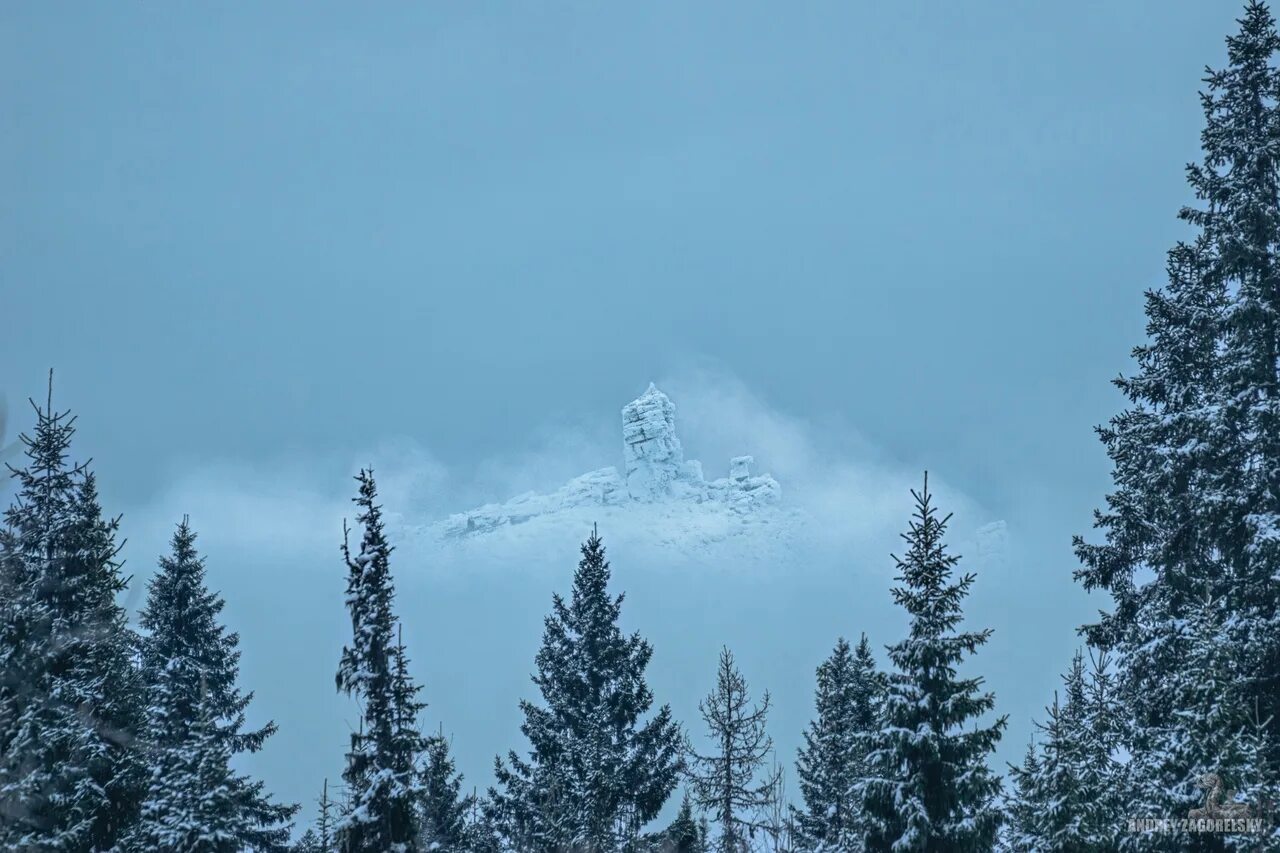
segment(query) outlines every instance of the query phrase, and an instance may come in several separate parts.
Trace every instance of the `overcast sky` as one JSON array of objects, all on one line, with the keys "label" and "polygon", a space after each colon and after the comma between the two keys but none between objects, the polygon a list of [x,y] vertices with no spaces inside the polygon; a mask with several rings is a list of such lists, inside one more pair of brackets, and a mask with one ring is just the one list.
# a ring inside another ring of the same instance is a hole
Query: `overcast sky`
[{"label": "overcast sky", "polygon": [[[42,393],[47,368],[57,368],[56,400],[80,413],[79,456],[94,456],[108,510],[123,513],[129,566],[140,588],[171,524],[189,512],[244,643],[244,679],[283,731],[255,766],[282,795],[300,800],[340,768],[343,712],[330,687],[344,628],[336,547],[353,465],[374,459],[394,484],[395,512],[428,518],[618,461],[617,410],[655,378],[683,390],[686,449],[718,477],[728,452],[749,452],[801,489],[836,469],[831,506],[896,508],[904,528],[920,470],[931,469],[957,505],[958,540],[990,520],[1008,522],[1009,553],[979,581],[973,608],[998,634],[978,659],[1012,724],[1001,758],[1016,759],[1076,642],[1071,631],[1097,607],[1072,585],[1071,534],[1086,531],[1108,485],[1108,463],[1091,429],[1123,405],[1110,384],[1143,334],[1142,290],[1162,283],[1165,250],[1184,233],[1174,214],[1188,199],[1181,171],[1197,152],[1203,66],[1221,64],[1239,6],[1230,2],[988,3],[427,4],[5,4],[0,7],[0,383],[22,428],[31,420],[16,401]],[[895,641],[888,611],[892,538],[877,526],[838,564],[733,584],[704,582],[654,566],[654,555],[615,553],[619,586],[635,590],[626,619],[656,639],[655,678],[687,722],[713,674],[717,643],[735,642],[747,678],[779,695],[776,738],[788,761],[811,702],[812,670],[838,633]],[[572,540],[515,568],[397,564],[431,725],[454,731],[463,771],[483,785],[493,753],[520,746],[515,715],[551,590],[566,589],[578,544]],[[703,624],[703,595],[742,619]]]}]

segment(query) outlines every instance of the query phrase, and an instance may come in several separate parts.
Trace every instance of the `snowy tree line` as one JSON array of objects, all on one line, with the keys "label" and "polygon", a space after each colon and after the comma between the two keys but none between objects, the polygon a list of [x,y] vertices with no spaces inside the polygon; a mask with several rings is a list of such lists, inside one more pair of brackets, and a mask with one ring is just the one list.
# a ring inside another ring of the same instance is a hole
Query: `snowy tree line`
[{"label": "snowy tree line", "polygon": [[[357,701],[361,718],[348,743],[341,783],[317,780],[318,799],[296,841],[299,805],[276,802],[262,782],[233,769],[235,756],[260,749],[276,727],[246,728],[251,693],[240,687],[238,637],[226,631],[188,520],[178,523],[134,625],[116,599],[127,585],[118,556],[119,519],[104,514],[91,468],[70,461],[75,420],[46,400],[24,440],[25,459],[10,468],[18,490],[0,531],[0,849],[8,851],[302,851],[334,853],[405,851],[652,853],[660,851],[1148,851],[1280,849],[1274,805],[1280,795],[1280,156],[1280,35],[1266,5],[1250,1],[1229,46],[1226,69],[1205,73],[1203,159],[1186,170],[1197,202],[1180,213],[1194,234],[1169,252],[1167,285],[1147,293],[1147,341],[1135,350],[1136,372],[1116,381],[1130,406],[1098,431],[1113,464],[1113,488],[1094,520],[1101,542],[1077,538],[1078,581],[1108,596],[1108,608],[1081,629],[1083,648],[1070,660],[1021,763],[1000,774],[989,763],[1007,724],[981,678],[970,674],[991,631],[963,627],[963,604],[975,581],[945,545],[948,517],[934,505],[926,477],[906,526],[891,599],[910,617],[906,635],[885,648],[883,666],[865,633],[854,645],[841,637],[815,672],[814,713],[794,762],[794,796],[769,734],[770,694],[752,689],[729,648],[722,651],[698,720],[682,726],[645,682],[652,649],[640,634],[624,635],[603,541],[594,529],[584,543],[568,597],[554,595],[534,664],[537,696],[521,702],[523,749],[495,759],[493,787],[467,793],[446,736],[419,728],[425,698],[414,680],[396,609],[393,561],[371,470],[357,476],[354,523],[341,542],[351,634],[335,667],[335,689]],[[1260,819],[1248,832],[1143,831],[1131,822],[1191,815]],[[666,804],[677,803],[671,824],[656,823]]]}]

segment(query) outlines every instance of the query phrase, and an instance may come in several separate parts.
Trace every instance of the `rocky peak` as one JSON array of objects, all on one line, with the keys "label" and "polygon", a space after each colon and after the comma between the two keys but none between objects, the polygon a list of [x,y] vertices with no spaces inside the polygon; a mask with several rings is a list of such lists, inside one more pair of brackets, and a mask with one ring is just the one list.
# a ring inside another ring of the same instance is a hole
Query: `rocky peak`
[{"label": "rocky peak", "polygon": [[706,504],[723,508],[734,516],[746,518],[762,507],[776,503],[780,496],[780,485],[769,475],[752,476],[750,472],[753,456],[738,456],[730,460],[728,477],[706,481],[700,461],[684,459],[683,447],[676,433],[676,406],[651,382],[645,392],[622,408],[623,473],[613,466],[582,474],[551,493],[528,493],[501,504],[491,504],[451,516],[445,524],[446,535],[454,536],[480,533],[583,507],[615,506],[624,507],[628,504]]}]

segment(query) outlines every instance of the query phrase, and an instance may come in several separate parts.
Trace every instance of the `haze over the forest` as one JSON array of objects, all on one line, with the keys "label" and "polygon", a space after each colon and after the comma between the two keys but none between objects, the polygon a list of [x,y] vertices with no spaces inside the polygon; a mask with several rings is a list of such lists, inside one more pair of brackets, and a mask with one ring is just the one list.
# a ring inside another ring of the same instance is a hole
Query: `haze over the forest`
[{"label": "haze over the forest", "polygon": [[[30,425],[23,397],[42,397],[47,368],[56,368],[55,403],[80,415],[77,457],[93,456],[107,513],[121,512],[134,607],[176,522],[189,513],[230,627],[243,636],[242,682],[257,693],[250,717],[282,728],[248,763],[282,799],[311,804],[319,778],[339,776],[351,705],[332,688],[345,630],[341,528],[359,465],[374,466],[388,514],[426,522],[621,462],[618,410],[654,380],[674,400],[683,448],[718,478],[741,453],[780,481],[784,502],[811,515],[810,536],[780,559],[742,560],[734,542],[692,554],[647,543],[645,526],[601,524],[627,626],[653,641],[652,688],[691,727],[726,642],[752,685],[774,693],[770,731],[788,764],[812,710],[813,671],[837,638],[867,632],[878,650],[902,634],[888,591],[914,488],[927,468],[943,511],[955,511],[952,544],[979,577],[965,615],[996,633],[975,660],[1011,721],[994,766],[1018,759],[1077,642],[1072,631],[1103,605],[1072,582],[1071,534],[1086,532],[1108,486],[1108,462],[1091,429],[1123,406],[1110,383],[1143,335],[1142,291],[1163,282],[1165,250],[1186,232],[1173,215],[1188,198],[1181,171],[1197,154],[1202,66],[1220,62],[1238,4],[1074,4],[1020,8],[988,3],[788,9],[762,4],[541,9],[421,7],[373,17],[358,9],[283,3],[252,10],[14,5],[0,12],[0,187],[0,381],[16,428]],[[522,746],[518,713],[552,591],[566,592],[586,528],[562,537],[440,545],[407,538],[392,558],[406,635],[432,727],[444,725],[469,784],[487,785],[494,754]],[[977,535],[998,520],[1008,536]]]}]

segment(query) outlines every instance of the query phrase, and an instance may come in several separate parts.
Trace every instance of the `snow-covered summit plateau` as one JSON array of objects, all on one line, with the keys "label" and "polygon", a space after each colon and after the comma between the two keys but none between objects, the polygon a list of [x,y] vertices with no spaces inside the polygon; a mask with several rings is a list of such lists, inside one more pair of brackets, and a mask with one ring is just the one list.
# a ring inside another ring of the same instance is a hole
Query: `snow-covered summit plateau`
[{"label": "snow-covered summit plateau", "polygon": [[769,474],[751,475],[752,456],[737,456],[729,461],[729,476],[708,481],[698,460],[686,460],[675,426],[675,406],[667,396],[651,383],[645,393],[622,408],[623,468],[604,467],[576,477],[550,493],[529,492],[502,503],[493,503],[447,517],[439,533],[445,538],[459,539],[506,530],[516,526],[566,515],[575,518],[584,510],[606,515],[617,510],[672,519],[684,516],[716,539],[747,528],[782,520],[783,515],[776,508],[781,496],[780,484]]}]

